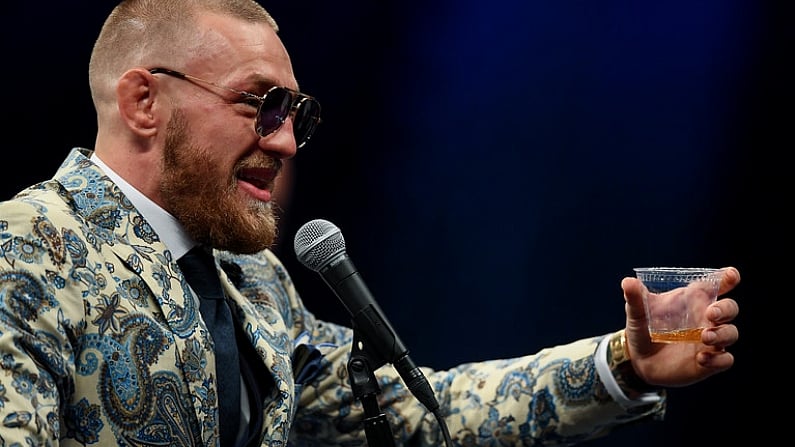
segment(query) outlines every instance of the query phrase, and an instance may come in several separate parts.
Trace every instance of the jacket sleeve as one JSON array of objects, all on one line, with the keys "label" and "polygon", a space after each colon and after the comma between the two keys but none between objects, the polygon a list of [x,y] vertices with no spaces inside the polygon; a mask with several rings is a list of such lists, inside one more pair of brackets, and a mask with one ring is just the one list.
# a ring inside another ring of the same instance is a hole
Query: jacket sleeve
[{"label": "jacket sleeve", "polygon": [[[460,445],[485,446],[567,445],[602,436],[620,425],[644,419],[663,417],[666,402],[664,398],[653,404],[627,409],[612,399],[600,380],[594,364],[594,356],[602,335],[544,349],[522,357],[468,363],[446,370],[422,369],[433,388],[452,437]],[[352,393],[348,377],[347,363],[350,356],[353,332],[350,328],[316,319],[303,303],[283,266],[272,252],[263,252],[265,257],[282,279],[287,326],[292,328],[291,338],[297,340],[304,334],[306,343],[322,350],[322,368],[298,388],[301,393],[290,439],[298,445],[364,445],[363,409]],[[445,445],[438,422],[410,393],[390,364],[375,371],[380,386],[379,405],[389,421],[397,445],[438,447]],[[252,287],[258,282],[249,278],[247,286]]]},{"label": "jacket sleeve", "polygon": [[73,300],[82,311],[82,297],[62,289],[68,281],[63,278],[71,265],[62,245],[60,251],[50,249],[41,242],[55,229],[44,216],[30,220],[29,215],[44,214],[33,205],[5,202],[0,205],[0,421],[0,445],[50,444],[58,437],[59,402],[74,389],[75,362],[73,343],[76,337],[68,321],[75,316],[65,309],[62,300]]}]

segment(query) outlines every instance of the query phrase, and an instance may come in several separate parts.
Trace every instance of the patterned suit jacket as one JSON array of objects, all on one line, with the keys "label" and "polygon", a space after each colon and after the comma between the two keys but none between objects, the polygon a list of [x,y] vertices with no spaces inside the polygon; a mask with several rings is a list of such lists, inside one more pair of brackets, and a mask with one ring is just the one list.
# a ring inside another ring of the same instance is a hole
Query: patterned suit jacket
[{"label": "patterned suit jacket", "polygon": [[[205,326],[183,276],[169,250],[114,183],[89,158],[89,150],[74,148],[52,179],[31,187],[0,206],[0,445],[184,446],[193,445],[213,446],[217,441],[217,398],[214,375],[216,366]],[[346,366],[353,334],[349,328],[317,320],[304,306],[286,270],[270,250],[251,256],[216,252],[220,275],[237,319],[275,383],[264,412],[263,446],[366,445],[361,419],[362,411],[349,386]],[[548,349],[524,357],[467,364],[444,372],[424,369],[446,414],[449,429],[462,445],[532,445],[537,437],[548,443],[572,443],[602,435],[618,424],[664,413],[664,402],[627,411],[612,400],[599,379],[592,360],[599,336]],[[398,445],[443,446],[438,423],[409,393],[390,365],[377,370],[381,393],[378,401],[388,418]],[[316,354],[322,345],[325,351],[301,371],[294,371],[294,352],[300,343]]]}]

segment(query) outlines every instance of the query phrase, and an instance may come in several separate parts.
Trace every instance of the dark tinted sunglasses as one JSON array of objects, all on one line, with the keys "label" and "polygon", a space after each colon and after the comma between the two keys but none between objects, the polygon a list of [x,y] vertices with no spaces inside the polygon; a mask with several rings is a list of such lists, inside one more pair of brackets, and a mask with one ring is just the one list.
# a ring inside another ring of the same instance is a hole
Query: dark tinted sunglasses
[{"label": "dark tinted sunglasses", "polygon": [[208,84],[237,94],[243,97],[248,101],[256,102],[257,112],[255,120],[255,130],[262,138],[278,130],[292,113],[293,127],[297,148],[303,147],[311,137],[320,122],[320,104],[315,98],[285,87],[277,86],[272,87],[262,96],[224,86],[174,70],[157,67],[148,70],[153,74],[164,74],[181,79]]}]

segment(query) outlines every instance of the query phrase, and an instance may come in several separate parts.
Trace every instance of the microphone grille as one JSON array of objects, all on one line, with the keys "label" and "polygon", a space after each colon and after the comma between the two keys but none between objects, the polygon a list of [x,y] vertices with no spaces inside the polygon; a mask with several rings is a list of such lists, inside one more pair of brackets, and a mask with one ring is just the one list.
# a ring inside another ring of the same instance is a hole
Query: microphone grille
[{"label": "microphone grille", "polygon": [[303,265],[312,270],[317,272],[334,260],[345,253],[345,241],[339,228],[331,222],[321,219],[315,219],[304,224],[297,231],[294,240],[294,250],[298,259]]}]

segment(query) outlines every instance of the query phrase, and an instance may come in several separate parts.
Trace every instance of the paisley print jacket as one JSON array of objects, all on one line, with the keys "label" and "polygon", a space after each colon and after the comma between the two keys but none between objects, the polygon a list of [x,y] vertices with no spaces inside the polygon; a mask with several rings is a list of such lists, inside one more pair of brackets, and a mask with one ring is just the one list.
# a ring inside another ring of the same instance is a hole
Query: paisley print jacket
[{"label": "paisley print jacket", "polygon": [[[217,444],[217,396],[214,382],[215,360],[204,324],[175,260],[157,235],[117,187],[89,158],[89,150],[74,148],[52,179],[28,188],[0,205],[0,445],[183,446],[213,446]],[[366,441],[362,426],[362,408],[350,390],[346,365],[353,335],[351,329],[318,320],[304,306],[286,270],[270,250],[253,255],[215,254],[225,291],[235,303],[236,318],[273,378],[274,387],[264,410],[262,446],[365,446]],[[572,443],[602,435],[621,423],[662,415],[665,401],[627,411],[610,398],[596,372],[592,356],[601,336],[547,349],[524,357],[467,364],[445,371],[424,369],[443,408],[450,432],[460,445],[519,446]],[[412,397],[389,364],[376,372],[381,390],[379,402],[390,423],[398,445],[443,446],[437,421]],[[293,370],[294,353],[300,344],[302,352],[324,346],[322,357],[316,355],[310,372]]]}]

